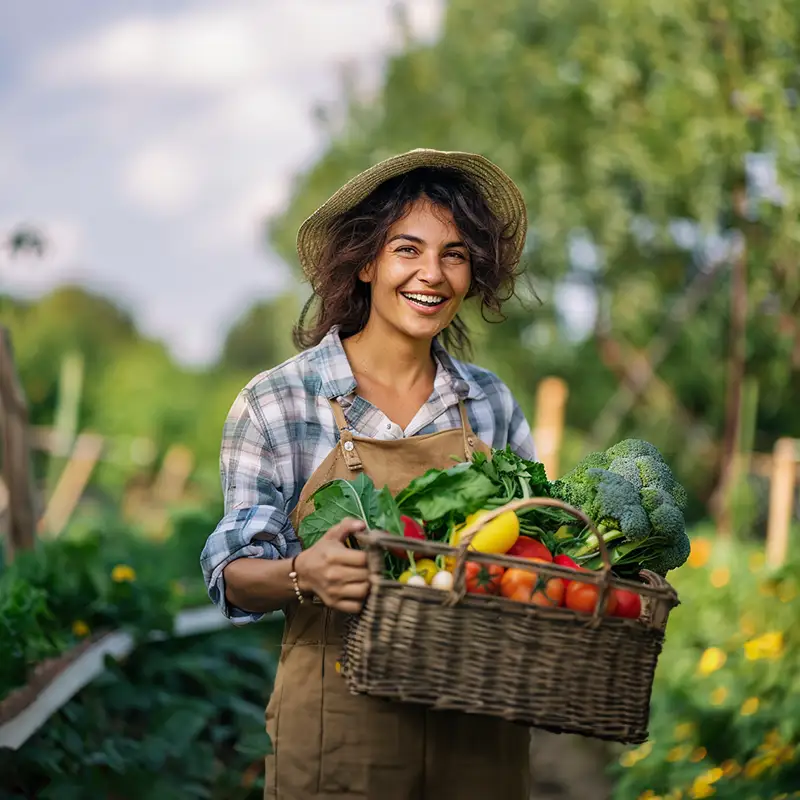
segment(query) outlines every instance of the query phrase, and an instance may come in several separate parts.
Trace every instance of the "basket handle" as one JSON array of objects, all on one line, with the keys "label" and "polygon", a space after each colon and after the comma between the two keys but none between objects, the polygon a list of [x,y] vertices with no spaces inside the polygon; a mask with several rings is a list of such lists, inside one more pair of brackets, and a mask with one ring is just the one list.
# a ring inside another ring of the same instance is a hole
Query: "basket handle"
[{"label": "basket handle", "polygon": [[600,593],[593,614],[593,619],[598,620],[602,609],[605,608],[611,574],[611,562],[607,546],[594,523],[583,511],[555,498],[533,497],[513,501],[490,511],[463,530],[460,535],[454,571],[454,580],[448,604],[453,605],[462,599],[466,593],[466,563],[468,559],[468,549],[472,539],[488,522],[504,513],[511,511],[515,512],[521,509],[546,506],[558,508],[570,514],[589,527],[598,540],[598,547],[603,564],[601,571]]}]

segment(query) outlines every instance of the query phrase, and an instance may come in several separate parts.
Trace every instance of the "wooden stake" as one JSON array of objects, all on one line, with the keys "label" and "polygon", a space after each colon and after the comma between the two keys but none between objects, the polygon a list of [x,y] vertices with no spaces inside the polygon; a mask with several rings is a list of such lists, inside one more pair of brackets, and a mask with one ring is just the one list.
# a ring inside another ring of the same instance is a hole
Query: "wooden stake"
[{"label": "wooden stake", "polygon": [[153,488],[154,496],[159,503],[166,504],[177,502],[182,498],[187,482],[194,468],[194,453],[183,445],[175,444],[167,451],[160,471]]},{"label": "wooden stake", "polygon": [[38,529],[41,536],[57,537],[66,526],[80,499],[95,467],[102,454],[105,440],[97,434],[83,433],[78,436],[70,458],[59,478],[44,515],[39,522]]},{"label": "wooden stake", "polygon": [[771,568],[779,568],[785,563],[788,550],[789,535],[794,502],[794,494],[797,451],[795,440],[781,437],[776,443],[774,448],[766,549],[766,563]]},{"label": "wooden stake", "polygon": [[555,479],[559,474],[559,457],[563,433],[566,400],[568,395],[568,387],[565,381],[556,377],[547,377],[541,381],[537,389],[535,421],[533,436],[537,451],[537,458],[544,466],[549,479]]},{"label": "wooden stake", "polygon": [[35,508],[34,485],[30,455],[27,402],[15,368],[10,334],[5,327],[0,326],[0,423],[2,423],[3,475],[8,494],[8,514],[7,563],[12,562],[15,552],[33,548],[35,543]]}]

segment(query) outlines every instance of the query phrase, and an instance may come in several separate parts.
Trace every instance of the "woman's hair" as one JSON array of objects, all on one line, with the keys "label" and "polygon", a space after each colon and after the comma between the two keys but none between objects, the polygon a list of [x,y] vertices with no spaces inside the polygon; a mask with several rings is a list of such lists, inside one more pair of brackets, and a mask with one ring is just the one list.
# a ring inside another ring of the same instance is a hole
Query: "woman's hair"
[{"label": "woman's hair", "polygon": [[[391,226],[405,215],[414,201],[423,197],[452,214],[456,226],[470,254],[472,282],[466,297],[479,297],[482,316],[487,309],[499,315],[502,303],[513,296],[517,265],[513,241],[516,232],[511,225],[506,226],[491,212],[481,192],[467,175],[457,170],[441,168],[418,168],[383,183],[359,204],[336,219],[329,229],[327,242],[311,282],[314,293],[305,305],[294,329],[294,342],[300,348],[310,347],[319,343],[333,325],[338,324],[342,338],[358,332],[365,328],[370,312],[370,286],[359,278],[360,271],[376,260],[382,251]],[[459,351],[468,350],[470,344],[465,323],[457,315],[441,335],[444,346]]]}]

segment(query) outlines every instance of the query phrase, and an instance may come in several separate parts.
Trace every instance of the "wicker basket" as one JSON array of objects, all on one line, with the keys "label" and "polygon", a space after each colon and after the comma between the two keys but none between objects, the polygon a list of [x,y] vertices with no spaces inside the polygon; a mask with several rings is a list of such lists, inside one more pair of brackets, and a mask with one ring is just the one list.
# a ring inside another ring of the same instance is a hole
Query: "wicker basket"
[{"label": "wicker basket", "polygon": [[[641,572],[641,583],[613,578],[607,549],[602,545],[603,569],[577,573],[559,565],[467,550],[470,540],[488,521],[505,511],[540,506],[563,508],[597,533],[595,526],[581,511],[549,497],[515,501],[497,509],[463,531],[457,548],[436,542],[404,540],[404,547],[422,553],[456,556],[453,591],[404,585],[384,577],[386,548],[397,546],[397,536],[370,531],[358,537],[368,556],[372,587],[362,612],[349,620],[341,661],[342,673],[353,693],[424,705],[432,709],[487,715],[559,733],[570,733],[624,743],[641,743],[647,739],[653,677],[662,646],[669,613],[678,603],[677,593],[664,579],[649,571]],[[466,593],[465,569],[467,561],[533,570],[542,578],[564,577],[601,586],[593,614],[523,603],[502,597]],[[635,591],[642,597],[642,614],[638,620],[606,616],[602,614],[611,586]]]}]

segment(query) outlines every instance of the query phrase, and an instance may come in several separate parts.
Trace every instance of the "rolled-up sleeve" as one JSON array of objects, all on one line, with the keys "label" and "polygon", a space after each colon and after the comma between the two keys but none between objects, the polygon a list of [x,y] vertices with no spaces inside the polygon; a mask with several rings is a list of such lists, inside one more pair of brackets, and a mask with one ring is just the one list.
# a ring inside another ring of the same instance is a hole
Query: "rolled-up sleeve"
[{"label": "rolled-up sleeve", "polygon": [[530,426],[521,408],[509,390],[510,407],[510,417],[508,433],[508,442],[512,451],[522,458],[532,461],[537,460],[537,453]]},{"label": "rolled-up sleeve", "polygon": [[277,456],[270,444],[267,431],[260,425],[253,411],[249,390],[244,390],[236,399],[225,422],[220,457],[222,487],[224,496],[224,515],[207,540],[201,555],[201,567],[210,598],[227,618],[238,624],[258,621],[264,615],[245,611],[229,604],[226,597],[223,569],[233,560],[244,557],[274,559],[291,557],[300,551],[300,544],[285,511],[286,507]]}]

